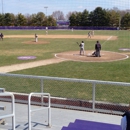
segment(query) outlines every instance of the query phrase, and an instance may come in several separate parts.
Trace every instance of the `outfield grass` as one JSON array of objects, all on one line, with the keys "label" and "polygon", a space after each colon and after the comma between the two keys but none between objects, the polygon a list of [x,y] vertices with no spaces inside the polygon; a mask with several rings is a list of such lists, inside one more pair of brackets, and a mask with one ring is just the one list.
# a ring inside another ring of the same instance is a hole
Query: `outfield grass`
[{"label": "outfield grass", "polygon": [[[45,30],[1,30],[2,33],[6,35],[34,35],[36,33],[39,35],[43,35],[47,34],[45,32]],[[54,35],[68,35],[66,34],[70,35],[74,35],[72,34],[77,35],[88,35],[88,32],[92,30],[74,30],[73,32],[70,30],[49,30],[49,32],[48,30],[49,34]],[[110,29],[110,31],[108,30],[109,31],[103,30],[105,31],[99,30],[95,30],[95,34],[98,35],[116,35],[120,32],[116,30],[111,31]]]},{"label": "outfield grass", "polygon": [[[46,76],[59,77],[74,78],[83,79],[100,80],[107,81],[126,82],[130,82],[129,73],[130,75],[130,58],[120,61],[108,62],[96,63],[86,62],[82,62],[66,61],[61,63],[48,65],[40,67],[13,72],[12,73],[20,74],[35,75]],[[85,41],[85,50],[93,50],[96,40],[84,39],[48,39],[46,38],[38,40],[43,41],[48,41],[50,44],[26,44],[22,42],[35,40],[34,39],[26,38],[25,39],[19,38],[12,39],[7,37],[4,41],[0,41],[0,66],[8,65],[13,64],[33,61],[52,58],[54,54],[60,52],[73,51],[80,50],[76,43],[77,41],[79,42],[83,40]],[[94,35],[101,35],[118,36],[118,40],[108,41],[100,40],[102,46],[102,50],[107,51],[111,51],[115,52],[124,53],[124,52],[119,50],[119,48],[130,48],[130,31],[113,31],[97,30]],[[58,92],[60,85],[53,86],[55,83],[50,83],[49,87],[45,87],[45,91],[52,93],[53,96],[66,96],[69,98],[73,98],[77,96],[81,99],[85,99],[91,97],[91,92],[88,91],[88,93],[84,93],[86,90],[86,88],[77,90],[71,87],[76,85],[67,85],[65,91]],[[103,100],[113,101],[114,96],[115,101],[119,100],[120,95],[118,95],[119,93],[125,96],[126,92],[129,96],[130,89],[125,87],[125,88],[116,89],[116,92],[114,92],[115,88],[110,88],[109,86],[106,90],[106,93],[102,93],[102,85],[97,92],[97,99],[105,101]],[[45,35],[45,30],[27,30],[29,31],[21,30],[0,30],[5,35],[33,35],[36,33],[39,35]],[[49,30],[49,34],[53,34],[56,35],[60,34],[77,35],[87,35],[88,31],[87,30],[83,31],[77,31],[71,32],[71,30]],[[25,86],[26,91],[19,86],[19,80],[13,88],[7,87],[8,90],[19,92],[23,92],[40,91],[36,86],[30,87],[30,85]],[[33,55],[37,57],[37,59],[27,61],[17,60],[17,56],[25,56],[27,55]],[[110,92],[110,96],[106,99],[102,99],[102,95],[107,93]],[[121,99],[121,102],[128,102],[128,97]],[[28,83],[26,84],[31,84],[32,80]],[[130,56],[130,52],[125,52],[129,54]],[[19,87],[16,89],[17,84]],[[73,95],[69,94],[73,92]]]}]

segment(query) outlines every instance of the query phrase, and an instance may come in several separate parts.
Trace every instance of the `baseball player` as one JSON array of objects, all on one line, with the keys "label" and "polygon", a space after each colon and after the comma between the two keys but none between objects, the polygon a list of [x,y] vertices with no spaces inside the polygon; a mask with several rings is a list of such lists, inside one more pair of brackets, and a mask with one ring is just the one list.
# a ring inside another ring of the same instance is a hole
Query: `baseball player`
[{"label": "baseball player", "polygon": [[48,35],[48,27],[46,27],[46,35]]},{"label": "baseball player", "polygon": [[36,33],[35,36],[35,42],[38,42],[38,37]]},{"label": "baseball player", "polygon": [[83,53],[84,56],[84,41],[83,41],[79,44],[80,50],[80,55]]},{"label": "baseball player", "polygon": [[101,49],[101,45],[98,40],[97,43],[95,45],[96,54],[94,55],[97,57],[101,57],[100,52]]},{"label": "baseball player", "polygon": [[94,29],[92,32],[92,36],[94,36]]},{"label": "baseball player", "polygon": [[89,30],[88,34],[88,38],[91,38],[91,32]]},{"label": "baseball player", "polygon": [[3,41],[4,34],[3,36],[3,33],[0,33],[0,37]]},{"label": "baseball player", "polygon": [[96,56],[96,52],[95,51],[91,53],[93,54],[91,55]]}]

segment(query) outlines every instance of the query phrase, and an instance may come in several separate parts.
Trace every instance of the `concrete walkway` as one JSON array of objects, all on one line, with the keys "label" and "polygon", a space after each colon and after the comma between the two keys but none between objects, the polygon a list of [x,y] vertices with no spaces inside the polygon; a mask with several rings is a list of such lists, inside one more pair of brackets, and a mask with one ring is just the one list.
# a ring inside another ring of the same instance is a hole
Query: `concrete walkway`
[{"label": "concrete walkway", "polygon": [[65,60],[62,59],[54,58],[51,59],[43,60],[31,62],[19,64],[10,65],[6,66],[0,67],[0,72],[2,73],[6,73],[20,70],[32,68],[46,65],[50,64],[59,63]]},{"label": "concrete walkway", "polygon": [[[48,122],[48,118],[47,110],[38,111],[34,112],[31,114],[32,120],[32,130],[61,130],[63,126],[69,126],[67,125],[71,122],[73,123],[76,119],[80,119],[85,120],[99,122],[113,124],[120,125],[121,116],[105,114],[89,112],[72,110],[62,109],[55,108],[51,108],[51,128],[46,127],[46,126]],[[15,103],[16,125],[17,126],[16,130],[28,130],[28,107],[27,105]],[[0,102],[0,105],[5,106],[6,106],[6,110],[4,111],[0,111],[0,116],[8,113],[11,113],[11,104],[6,102]],[[11,125],[11,118],[6,118],[6,124],[5,126],[1,126],[0,124],[0,130],[10,130],[12,126]],[[32,109],[40,108],[37,106],[32,106],[31,110]]]}]

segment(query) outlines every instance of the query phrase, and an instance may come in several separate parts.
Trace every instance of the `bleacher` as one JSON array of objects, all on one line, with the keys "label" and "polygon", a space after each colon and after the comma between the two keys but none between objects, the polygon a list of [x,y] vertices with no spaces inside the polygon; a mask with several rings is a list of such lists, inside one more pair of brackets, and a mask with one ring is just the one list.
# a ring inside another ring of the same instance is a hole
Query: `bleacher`
[{"label": "bleacher", "polygon": [[83,120],[76,119],[74,123],[69,123],[68,127],[65,127],[65,126],[61,129],[64,130],[121,130],[121,129],[120,125],[111,124],[98,122],[91,121]]},{"label": "bleacher", "polygon": [[[69,119],[69,118],[74,116],[76,111],[71,111],[71,112],[75,112],[70,115],[70,110],[68,115],[66,112],[61,113],[61,111],[57,110],[56,110],[58,117],[56,116],[54,111],[53,110],[54,114],[53,117],[52,118],[51,115],[51,111],[49,115],[49,113],[45,114],[49,117],[45,118],[45,122],[44,123],[42,119],[42,123],[35,122],[31,121],[31,112],[38,110],[38,111],[44,108],[33,109],[35,108],[32,108],[31,110],[31,98],[32,94],[36,94],[41,95],[41,93],[31,93],[29,96],[29,109],[26,110],[29,111],[24,113],[30,113],[29,119],[28,122],[26,120],[22,120],[21,122],[16,121],[18,122],[15,125],[15,120],[13,120],[11,121],[14,121],[14,126],[12,123],[12,122],[5,124],[5,120],[2,118],[1,117],[0,124],[0,130],[9,130],[13,127],[13,130],[17,129],[18,130],[26,130],[24,129],[34,130],[38,129],[40,130],[44,129],[53,130],[121,130],[121,126],[119,125],[114,124],[114,121],[113,124],[109,123],[105,123],[99,122],[93,117],[96,121],[81,120],[81,116],[82,117],[84,116],[88,118],[86,119],[89,119],[89,116],[88,115],[86,116],[87,113],[80,113],[80,117],[79,116],[79,111],[77,115],[80,119],[74,118],[76,119],[72,121],[72,118],[71,121]],[[18,112],[18,106],[23,109],[22,104],[19,104],[17,107],[17,114],[19,113],[20,118],[23,114],[23,113],[20,108]],[[4,88],[0,88],[0,94],[3,95],[8,95],[12,93],[5,92],[5,90]],[[36,117],[34,118],[38,119],[39,118],[40,120],[43,115],[43,110],[42,113],[38,116],[39,115],[35,114]],[[3,111],[7,109],[8,109],[8,105],[6,108],[3,104],[3,106],[0,106],[0,110]],[[49,96],[49,101],[48,103],[49,107],[45,107],[49,110],[46,110],[49,112],[50,107],[50,94]],[[26,119],[27,114],[21,119]],[[51,126],[51,117],[52,119],[53,119],[53,123]],[[15,118],[16,117],[11,114],[10,117],[14,117]],[[100,120],[101,121],[99,114],[98,116]],[[67,122],[65,121],[68,121],[69,123],[66,125]],[[67,110],[62,110],[62,111],[66,111]],[[63,126],[63,122],[65,123]],[[55,125],[54,126],[54,121],[55,123]],[[13,97],[12,100],[14,100]],[[67,117],[66,118],[66,119],[63,118]],[[46,120],[47,118],[48,120],[48,121]],[[46,93],[42,94],[43,95]],[[56,121],[57,119],[57,122],[55,122]],[[26,108],[25,106],[24,108]],[[46,111],[44,112],[46,113]],[[58,121],[58,125],[57,123]],[[107,118],[107,115],[106,116]],[[50,127],[47,127],[48,126]]]}]

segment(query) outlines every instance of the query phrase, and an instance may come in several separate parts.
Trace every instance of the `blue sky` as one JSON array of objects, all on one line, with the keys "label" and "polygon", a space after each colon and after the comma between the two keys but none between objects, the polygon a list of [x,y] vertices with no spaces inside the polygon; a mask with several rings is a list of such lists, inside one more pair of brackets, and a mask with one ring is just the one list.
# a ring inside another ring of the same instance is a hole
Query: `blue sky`
[{"label": "blue sky", "polygon": [[[86,10],[91,11],[95,9],[95,8],[100,6],[101,7],[107,9],[112,9],[113,7],[117,7],[122,10],[129,9],[130,9],[130,0],[0,0],[0,13],[12,13],[16,14],[20,13],[25,14],[31,14],[40,12],[44,12],[46,15],[46,9],[43,7],[47,6],[47,15],[51,15],[54,11],[61,11],[65,14],[68,14],[66,13],[71,12],[76,11],[81,12],[85,9],[88,9]],[[3,1],[3,5],[2,3]]]}]

